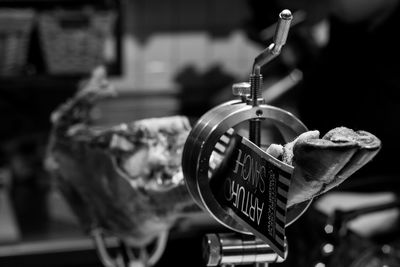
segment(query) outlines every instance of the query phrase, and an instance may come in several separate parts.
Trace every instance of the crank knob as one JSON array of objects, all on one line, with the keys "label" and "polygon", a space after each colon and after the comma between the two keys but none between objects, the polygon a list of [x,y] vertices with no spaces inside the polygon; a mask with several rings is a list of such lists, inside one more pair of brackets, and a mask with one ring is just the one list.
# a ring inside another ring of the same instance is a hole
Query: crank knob
[{"label": "crank knob", "polygon": [[251,95],[251,92],[250,83],[246,82],[240,82],[242,83],[237,83],[233,84],[232,88],[232,92],[234,96],[247,97]]}]

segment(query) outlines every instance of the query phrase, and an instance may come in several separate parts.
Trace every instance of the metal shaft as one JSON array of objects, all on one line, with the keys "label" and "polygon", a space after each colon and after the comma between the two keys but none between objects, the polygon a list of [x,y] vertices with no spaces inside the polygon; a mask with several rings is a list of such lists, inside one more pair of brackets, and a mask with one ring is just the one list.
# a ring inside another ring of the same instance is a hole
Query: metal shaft
[{"label": "metal shaft", "polygon": [[[262,86],[262,82],[261,67],[269,62],[273,59],[280,54],[282,47],[285,45],[293,16],[289,10],[285,9],[279,14],[279,18],[274,37],[274,42],[263,51],[255,58],[253,66],[252,74],[250,75],[251,97],[251,106],[258,106],[261,101],[258,99],[262,99],[261,94]],[[249,138],[252,142],[258,146],[262,143],[260,139],[261,123],[259,119],[252,119],[249,123]]]},{"label": "metal shaft", "polygon": [[[262,99],[261,91],[262,85],[262,76],[257,68],[256,72],[250,75],[251,97],[251,103],[253,107],[258,106],[260,102],[260,99]],[[249,123],[249,137],[250,141],[251,141],[258,146],[260,146],[261,140],[260,136],[262,135],[260,134],[261,128],[261,123],[260,119],[252,119]]]}]

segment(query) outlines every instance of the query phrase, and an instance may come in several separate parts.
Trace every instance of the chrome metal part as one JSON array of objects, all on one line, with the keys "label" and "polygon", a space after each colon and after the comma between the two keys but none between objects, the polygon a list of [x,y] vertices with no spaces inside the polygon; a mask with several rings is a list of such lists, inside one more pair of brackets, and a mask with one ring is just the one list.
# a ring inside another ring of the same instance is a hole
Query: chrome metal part
[{"label": "chrome metal part", "polygon": [[264,99],[262,98],[262,94],[261,92],[262,88],[262,84],[263,80],[262,75],[258,72],[255,73],[250,75],[250,91],[251,93],[250,97],[251,97],[247,103],[247,104],[251,104],[253,106],[257,106],[264,103]]},{"label": "chrome metal part", "polygon": [[197,185],[194,183],[188,183],[185,175],[187,174],[194,173],[196,170],[194,165],[195,159],[196,161],[195,155],[193,152],[196,145],[201,145],[197,141],[202,132],[206,127],[210,121],[215,120],[218,115],[218,111],[242,103],[240,100],[233,100],[221,104],[211,109],[207,112],[198,120],[196,124],[191,131],[188,137],[184,147],[182,161],[182,169],[185,177],[186,183],[185,183],[192,197],[199,206],[203,207],[200,197],[198,193]]},{"label": "chrome metal part", "polygon": [[[251,95],[251,97],[250,101],[252,106],[254,107],[258,106],[264,102],[264,100],[261,96],[262,79],[262,75],[259,72],[259,68],[255,71],[257,72],[250,75]],[[249,127],[249,139],[258,146],[260,146],[260,121],[259,117],[254,119],[250,120]]]},{"label": "chrome metal part", "polygon": [[272,53],[277,54],[275,53],[279,54],[282,48],[286,43],[287,38],[293,16],[289,10],[285,9],[279,15],[278,25],[277,25],[273,41],[275,45],[274,46]]},{"label": "chrome metal part", "polygon": [[[250,235],[242,235],[234,233],[222,233],[218,234],[207,234],[203,240],[203,257],[207,266],[230,265],[238,265],[264,263],[279,263],[284,261],[284,259],[280,257],[262,240]],[[286,256],[287,254],[287,248],[286,250]]]},{"label": "chrome metal part", "polygon": [[280,54],[282,48],[286,42],[291,22],[293,18],[292,14],[289,10],[285,9],[279,14],[279,18],[274,37],[272,43],[255,58],[253,66],[253,74],[260,71],[261,67],[267,64],[273,59]]},{"label": "chrome metal part", "polygon": [[[219,140],[229,129],[237,127],[244,122],[258,118],[273,124],[280,132],[284,141],[288,142],[307,130],[303,123],[290,113],[281,109],[267,105],[260,105],[255,108],[244,103],[236,103],[232,105],[223,105],[202,117],[192,130],[187,139],[183,153],[183,159],[182,166],[185,179],[188,189],[196,201],[201,207],[212,215],[218,222],[232,230],[249,235],[249,231],[236,221],[232,217],[229,212],[219,205],[211,191],[209,183],[210,179],[208,175],[210,158],[215,146]],[[293,207],[288,210],[287,220],[287,224],[291,223],[305,211],[311,201]]]},{"label": "chrome metal part", "polygon": [[242,83],[237,83],[233,84],[232,89],[232,94],[235,96],[240,96],[241,98],[244,103],[251,94],[250,83],[246,82],[240,82]]},{"label": "chrome metal part", "polygon": [[[271,44],[255,58],[253,66],[252,73],[250,76],[251,94],[251,100],[250,100],[252,107],[257,106],[264,101],[261,96],[262,78],[261,71],[261,67],[269,62],[274,58],[279,55],[283,46],[285,45],[290,27],[290,24],[293,17],[289,10],[285,9],[279,14],[279,18],[274,37],[272,45]],[[249,127],[250,129],[250,134],[249,139],[257,145],[260,145],[260,118],[251,119]]]}]

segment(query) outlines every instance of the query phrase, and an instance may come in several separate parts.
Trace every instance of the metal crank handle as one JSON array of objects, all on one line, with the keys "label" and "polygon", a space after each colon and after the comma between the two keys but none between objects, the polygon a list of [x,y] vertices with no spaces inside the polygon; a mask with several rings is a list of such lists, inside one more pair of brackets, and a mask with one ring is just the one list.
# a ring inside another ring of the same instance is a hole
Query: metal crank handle
[{"label": "metal crank handle", "polygon": [[291,22],[293,18],[292,14],[289,10],[285,9],[279,14],[279,18],[274,37],[273,42],[256,57],[254,61],[252,74],[259,73],[262,66],[268,63],[273,59],[280,54],[282,48],[286,43],[287,38],[290,27]]}]

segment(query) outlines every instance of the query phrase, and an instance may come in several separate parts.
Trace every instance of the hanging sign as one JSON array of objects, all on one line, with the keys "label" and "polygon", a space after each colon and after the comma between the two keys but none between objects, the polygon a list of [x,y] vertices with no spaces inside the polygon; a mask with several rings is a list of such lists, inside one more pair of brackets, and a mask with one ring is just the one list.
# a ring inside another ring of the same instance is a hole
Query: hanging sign
[{"label": "hanging sign", "polygon": [[285,234],[287,197],[293,170],[293,167],[282,162],[267,153],[247,139],[231,131],[222,136],[216,147],[216,152],[223,155],[224,159],[217,169],[210,170],[214,175],[210,182],[210,187],[219,203],[233,218],[241,223],[252,233],[263,240],[281,257],[285,258]]}]

